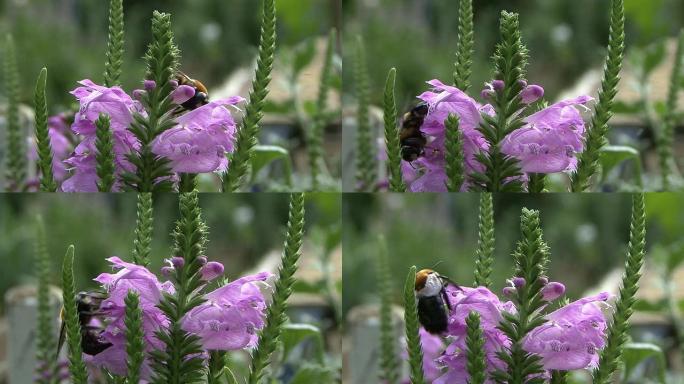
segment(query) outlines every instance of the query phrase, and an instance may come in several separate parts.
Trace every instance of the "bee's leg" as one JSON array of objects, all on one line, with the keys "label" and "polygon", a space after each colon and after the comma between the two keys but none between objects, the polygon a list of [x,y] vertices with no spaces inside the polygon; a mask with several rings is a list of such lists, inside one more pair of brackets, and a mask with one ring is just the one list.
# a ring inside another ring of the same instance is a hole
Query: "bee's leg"
[{"label": "bee's leg", "polygon": [[446,291],[446,289],[442,289],[441,292],[441,294],[449,312],[451,312],[452,308],[449,299],[448,294]]}]

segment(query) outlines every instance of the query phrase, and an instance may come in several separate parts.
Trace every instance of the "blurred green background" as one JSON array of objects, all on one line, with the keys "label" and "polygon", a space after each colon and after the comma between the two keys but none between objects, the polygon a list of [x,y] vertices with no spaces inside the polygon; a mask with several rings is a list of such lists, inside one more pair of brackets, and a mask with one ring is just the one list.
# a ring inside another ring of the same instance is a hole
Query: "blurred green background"
[{"label": "blurred green background", "polygon": [[[107,33],[108,2],[87,0],[0,0],[0,34],[12,33],[16,41],[23,87],[22,100],[28,104],[32,97],[34,84],[40,68],[47,65],[49,72],[48,97],[52,113],[62,111],[74,100],[66,91],[75,88],[76,82],[85,78],[100,82],[104,68]],[[144,65],[141,59],[151,38],[150,21],[153,10],[171,13],[176,42],[182,53],[182,69],[193,77],[202,80],[210,89],[220,84],[237,68],[251,64],[256,54],[262,2],[253,0],[124,0],[126,38],[126,50],[122,81],[124,89],[130,90],[139,86],[144,73]],[[341,0],[278,0],[278,50],[286,50],[308,37],[327,34],[332,26],[341,27]]]},{"label": "blurred green background", "polygon": [[[46,225],[47,244],[52,261],[53,281],[59,287],[61,263],[68,245],[75,244],[77,289],[94,288],[93,278],[102,272],[111,270],[104,259],[114,255],[130,261],[136,217],[136,194],[92,194],[70,195],[46,194],[0,194],[0,297],[4,297],[7,289],[19,284],[34,281],[35,216],[41,214]],[[223,262],[226,276],[232,280],[263,261],[264,256],[272,251],[280,255],[285,237],[289,194],[201,194],[200,201],[204,218],[210,229],[207,253],[208,259]],[[154,197],[154,233],[151,256],[151,270],[158,273],[164,258],[170,257],[170,250],[173,243],[170,234],[178,217],[178,199],[176,195],[167,194]],[[305,247],[311,248],[314,234],[331,227],[339,228],[340,200],[336,194],[307,194]]]},{"label": "blurred green background", "polygon": [[[470,286],[473,281],[474,253],[477,246],[479,194],[459,194],[381,195],[347,194],[343,200],[344,293],[343,302],[346,314],[352,306],[379,301],[375,287],[375,257],[378,251],[377,236],[383,234],[388,242],[389,259],[395,303],[400,304],[406,274],[410,266],[415,265],[419,268],[433,268],[462,285]],[[631,212],[631,194],[589,194],[585,195],[551,194],[533,196],[510,194],[494,195],[494,208],[496,245],[492,279],[494,292],[499,292],[506,285],[506,279],[511,278],[513,264],[511,254],[520,235],[519,218],[522,207],[540,210],[544,237],[551,249],[550,279],[565,283],[570,298],[575,298],[596,285],[606,274],[624,263],[629,232],[629,219]],[[648,217],[647,242],[648,249],[657,246],[666,247],[681,239],[684,227],[684,194],[648,194],[646,201]]]},{"label": "blurred green background", "polygon": [[[437,78],[448,84],[452,81],[457,32],[458,6],[455,0],[343,0],[345,41],[344,50],[345,60],[353,59],[356,36],[362,35],[366,45],[374,104],[381,105],[382,92],[388,69],[397,67],[397,100],[400,110],[408,107],[415,96],[426,90],[425,81]],[[609,1],[583,0],[492,0],[473,2],[475,33],[475,62],[472,82],[474,94],[478,94],[484,82],[491,78],[491,57],[498,39],[498,19],[502,9],[519,12],[523,40],[530,50],[529,81],[544,86],[550,100],[591,67],[602,65],[608,37]],[[627,50],[649,44],[662,37],[675,36],[684,23],[684,2],[677,0],[625,0]],[[345,69],[344,83],[348,96],[353,90],[353,67],[348,65]]]}]

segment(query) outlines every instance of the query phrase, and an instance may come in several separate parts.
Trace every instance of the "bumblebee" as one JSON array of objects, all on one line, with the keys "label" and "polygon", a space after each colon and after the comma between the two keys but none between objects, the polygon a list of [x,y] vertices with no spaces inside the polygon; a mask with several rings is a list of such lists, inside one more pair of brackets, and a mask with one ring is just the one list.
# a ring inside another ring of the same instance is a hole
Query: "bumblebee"
[{"label": "bumblebee", "polygon": [[405,161],[410,162],[414,161],[424,154],[427,139],[420,130],[427,115],[429,108],[426,103],[421,102],[404,115],[399,135],[400,139],[402,157]]},{"label": "bumblebee", "polygon": [[182,104],[181,107],[186,110],[190,111],[198,108],[202,106],[207,104],[209,99],[207,87],[203,83],[198,80],[193,79],[188,76],[184,73],[179,70],[176,75],[176,79],[179,85],[185,85],[193,87],[195,90],[195,95],[187,101]]},{"label": "bumblebee", "polygon": [[[94,356],[109,348],[112,344],[108,342],[103,342],[100,337],[103,330],[100,326],[93,324],[93,321],[98,319],[100,303],[107,297],[104,294],[95,292],[79,292],[76,296],[77,308],[81,332],[81,344],[83,353]],[[64,318],[64,309],[63,307],[60,316],[62,321],[60,330],[57,353],[61,350],[66,338],[66,324]]]},{"label": "bumblebee", "polygon": [[430,269],[424,269],[416,273],[415,290],[418,301],[417,307],[419,320],[422,326],[429,332],[435,334],[441,334],[447,330],[448,318],[451,308],[446,290],[446,287],[450,284],[459,289],[461,288],[448,278]]}]

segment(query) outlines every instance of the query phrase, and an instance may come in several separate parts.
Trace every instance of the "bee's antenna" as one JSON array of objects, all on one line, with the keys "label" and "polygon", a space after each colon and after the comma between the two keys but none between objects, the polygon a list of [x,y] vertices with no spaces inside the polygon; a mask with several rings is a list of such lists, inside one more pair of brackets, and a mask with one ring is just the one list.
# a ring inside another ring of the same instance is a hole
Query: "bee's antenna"
[{"label": "bee's antenna", "polygon": [[440,260],[438,261],[433,265],[431,269],[433,269],[433,270],[443,262],[443,260]]}]

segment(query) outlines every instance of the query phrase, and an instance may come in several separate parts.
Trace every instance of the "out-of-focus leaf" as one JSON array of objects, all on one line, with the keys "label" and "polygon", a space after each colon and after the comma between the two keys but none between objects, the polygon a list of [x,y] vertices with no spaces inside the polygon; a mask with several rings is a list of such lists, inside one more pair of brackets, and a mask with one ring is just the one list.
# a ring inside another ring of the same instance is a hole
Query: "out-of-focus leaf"
[{"label": "out-of-focus leaf", "polygon": [[608,145],[601,149],[601,163],[603,171],[603,179],[617,166],[623,162],[629,160],[633,162],[635,173],[636,184],[643,187],[642,174],[642,170],[639,151],[634,148],[626,146],[616,146]]},{"label": "out-of-focus leaf", "polygon": [[292,101],[287,101],[278,103],[270,100],[265,100],[264,111],[265,113],[282,114],[290,114],[295,110]]},{"label": "out-of-focus leaf", "polygon": [[308,282],[301,280],[297,280],[293,286],[293,292],[302,293],[307,293],[318,294],[322,291],[323,287],[321,283],[319,282],[314,283]]},{"label": "out-of-focus leaf", "polygon": [[290,384],[299,384],[322,383],[330,383],[334,382],[334,373],[332,368],[320,365],[308,364],[303,364],[290,382]]},{"label": "out-of-focus leaf", "polygon": [[294,48],[293,53],[293,74],[295,77],[299,75],[299,73],[311,63],[315,56],[316,52],[315,41],[312,39],[308,39],[303,42],[299,44]]},{"label": "out-of-focus leaf", "polygon": [[613,104],[613,112],[617,114],[637,114],[641,112],[641,104],[637,102],[631,103],[627,103],[620,100],[616,100]]},{"label": "out-of-focus leaf", "polygon": [[277,146],[258,145],[254,147],[254,155],[252,159],[252,179],[256,178],[256,175],[265,167],[271,163],[278,160],[283,160],[285,165],[286,181],[288,185],[292,185],[292,167],[288,149]]},{"label": "out-of-focus leaf", "polygon": [[645,312],[661,312],[667,309],[667,301],[663,300],[656,302],[649,301],[641,299],[637,299],[634,306],[634,311]]},{"label": "out-of-focus leaf", "polygon": [[652,44],[648,46],[644,49],[643,71],[644,75],[648,76],[663,60],[666,52],[665,47],[664,41],[659,41],[659,42]]},{"label": "out-of-focus leaf", "polygon": [[625,368],[625,378],[628,380],[632,372],[639,364],[650,358],[654,358],[658,367],[658,383],[665,384],[665,373],[666,367],[664,354],[661,348],[656,345],[648,343],[629,343],[625,345],[623,357]]},{"label": "out-of-focus leaf", "polygon": [[[290,323],[284,325],[281,336],[281,340],[283,344],[284,350],[283,360],[287,360],[287,358],[293,349],[300,343],[309,338],[314,338],[319,346],[322,345],[322,336],[319,328],[310,324],[296,324]],[[318,351],[321,353],[324,351]]]},{"label": "out-of-focus leaf", "polygon": [[684,241],[680,241],[672,245],[669,250],[667,262],[667,273],[670,274],[674,272],[684,261]]}]

